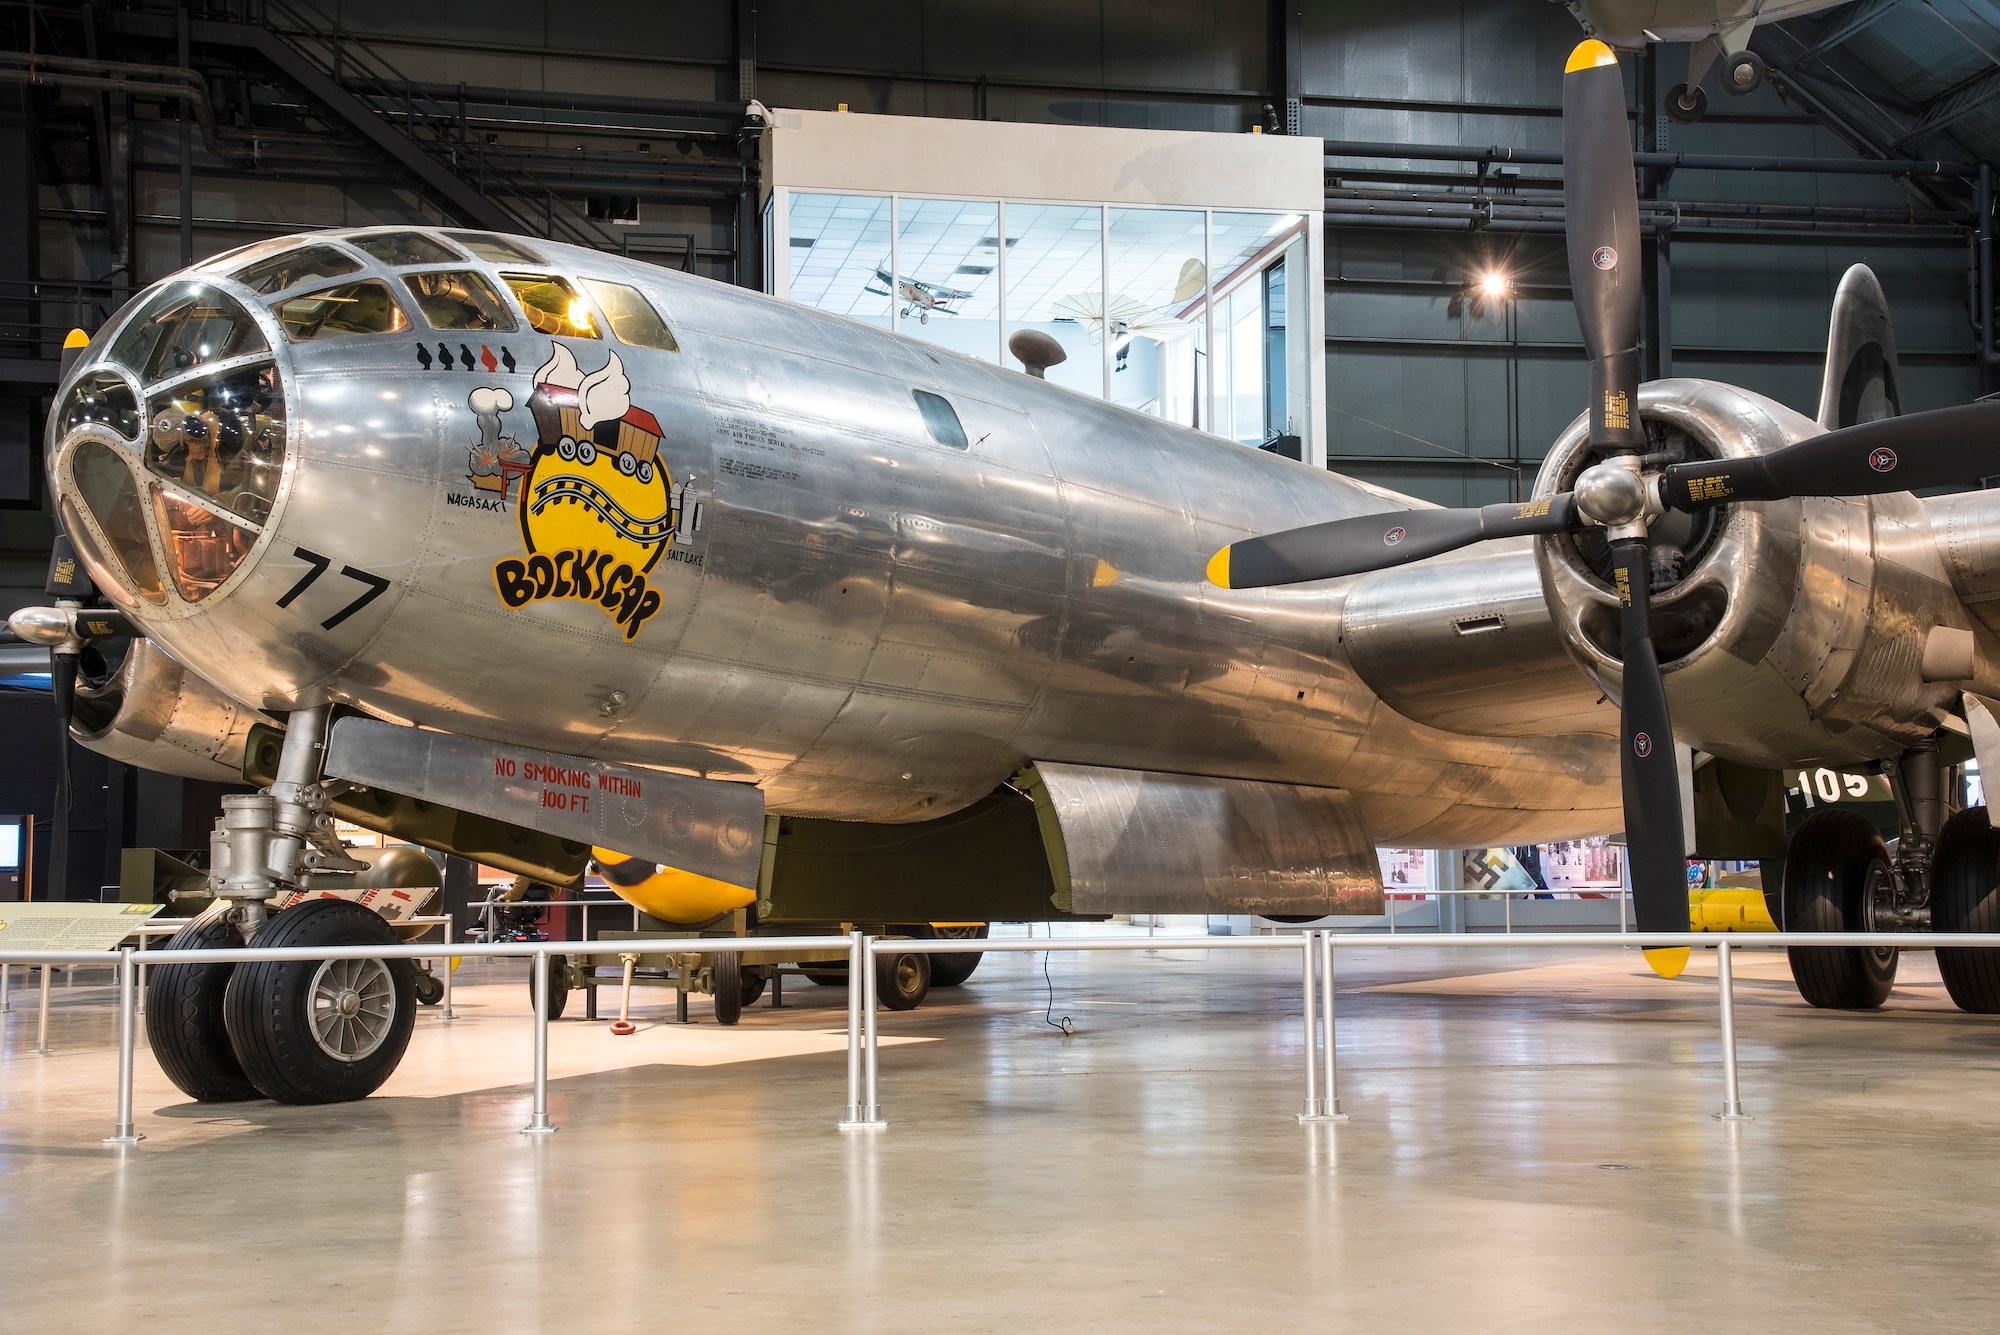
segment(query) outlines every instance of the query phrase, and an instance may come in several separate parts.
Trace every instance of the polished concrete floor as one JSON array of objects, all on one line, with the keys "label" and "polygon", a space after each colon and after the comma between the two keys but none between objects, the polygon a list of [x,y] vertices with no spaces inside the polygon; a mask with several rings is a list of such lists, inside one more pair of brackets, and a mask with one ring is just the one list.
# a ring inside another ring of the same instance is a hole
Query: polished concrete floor
[{"label": "polished concrete floor", "polygon": [[1343,955],[1338,996],[1344,1124],[1303,1127],[1296,958],[1198,951],[1051,958],[1054,1015],[1075,1018],[1073,1037],[1045,1024],[1044,955],[989,957],[971,984],[883,1022],[883,1133],[842,1135],[844,993],[795,981],[783,1010],[756,1009],[737,1030],[672,1024],[669,994],[642,994],[641,1032],[625,1040],[573,1020],[552,1029],[554,1137],[527,1138],[529,1047],[522,965],[464,967],[453,1024],[426,1012],[401,1072],[376,1098],[336,1108],[187,1105],[141,1052],[137,1148],[109,1150],[115,1051],[108,989],[56,985],[51,1056],[36,1054],[31,993],[0,1021],[0,1331],[659,1331],[667,1328],[1000,1331],[1990,1331],[2000,1324],[2000,1022],[1952,1011],[1927,956],[1909,956],[1888,1010],[1867,1016],[1812,1012],[1797,1000],[1779,958],[1739,955],[1738,1010],[1747,1123],[1722,1123],[1712,958],[1673,983],[1652,979],[1626,951],[1452,952],[1429,947]]}]

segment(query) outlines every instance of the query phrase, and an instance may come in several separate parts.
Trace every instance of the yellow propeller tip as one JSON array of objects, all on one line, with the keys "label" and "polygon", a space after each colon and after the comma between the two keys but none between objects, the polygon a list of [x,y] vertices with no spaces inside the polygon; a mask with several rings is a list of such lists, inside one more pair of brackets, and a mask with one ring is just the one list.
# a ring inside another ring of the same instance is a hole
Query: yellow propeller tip
[{"label": "yellow propeller tip", "polygon": [[1230,588],[1230,548],[1226,547],[1216,552],[1210,559],[1206,568],[1206,578],[1215,586],[1226,589]]},{"label": "yellow propeller tip", "polygon": [[90,340],[89,335],[80,328],[74,328],[66,335],[63,346],[66,350],[73,349],[79,349],[87,347]]},{"label": "yellow propeller tip", "polygon": [[1691,952],[1689,947],[1647,949],[1643,951],[1647,964],[1660,978],[1671,979],[1678,977],[1688,964]]},{"label": "yellow propeller tip", "polygon": [[1593,38],[1582,41],[1571,52],[1565,68],[1565,73],[1571,73],[1586,69],[1609,65],[1616,66],[1618,60],[1612,49],[1602,41]]}]

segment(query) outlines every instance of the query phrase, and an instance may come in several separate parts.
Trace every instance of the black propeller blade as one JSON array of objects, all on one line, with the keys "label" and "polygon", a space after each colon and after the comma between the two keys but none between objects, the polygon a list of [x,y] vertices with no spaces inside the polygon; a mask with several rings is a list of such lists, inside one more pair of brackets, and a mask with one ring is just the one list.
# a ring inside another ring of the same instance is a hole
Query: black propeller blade
[{"label": "black propeller blade", "polygon": [[1636,925],[1641,932],[1681,932],[1689,929],[1685,850],[1679,777],[1665,688],[1650,630],[1649,556],[1644,537],[1613,542],[1614,576],[1621,604],[1622,673],[1621,708],[1621,784]]},{"label": "black propeller blade", "polygon": [[1672,465],[1661,476],[1661,501],[1670,509],[1690,511],[1736,500],[1768,500],[1802,496],[1836,497],[1871,495],[1967,482],[2000,470],[2000,402],[1981,402],[1869,422],[1813,436],[1764,456]]},{"label": "black propeller blade", "polygon": [[1573,496],[1567,494],[1471,509],[1427,509],[1378,513],[1314,525],[1236,543],[1217,552],[1208,565],[1208,579],[1222,588],[1249,589],[1357,574],[1420,560],[1488,539],[1559,532],[1579,527],[1579,518]]},{"label": "black propeller blade", "polygon": [[1563,161],[1568,264],[1574,301],[1591,367],[1590,444],[1601,450],[1641,450],[1645,439],[1636,415],[1642,314],[1641,236],[1624,81],[1614,52],[1595,39],[1579,43],[1567,62],[1563,84]]}]

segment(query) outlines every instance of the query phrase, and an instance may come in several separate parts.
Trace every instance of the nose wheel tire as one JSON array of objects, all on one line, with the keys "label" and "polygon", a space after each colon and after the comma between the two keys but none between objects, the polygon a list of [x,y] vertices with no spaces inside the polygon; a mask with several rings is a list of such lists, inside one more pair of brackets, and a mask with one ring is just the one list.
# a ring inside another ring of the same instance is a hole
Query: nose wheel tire
[{"label": "nose wheel tire", "polygon": [[[1954,814],[1944,825],[1939,836],[1932,879],[1931,905],[1933,930],[1941,933],[2000,932],[2000,832],[1992,829],[1986,807],[1976,807]],[[2000,948],[1938,948],[1935,959],[1949,995],[1960,1009],[1979,1014],[2000,1014]]]},{"label": "nose wheel tire", "polygon": [[414,971],[413,988],[416,999],[421,1006],[430,1007],[437,1005],[443,998],[443,982],[427,969],[418,969]]},{"label": "nose wheel tire", "polygon": [[[1790,931],[1872,931],[1874,904],[1893,892],[1893,872],[1881,835],[1870,820],[1850,810],[1824,809],[1811,814],[1792,836],[1784,868],[1784,925]],[[1896,974],[1898,953],[1894,947],[1814,947],[1789,947],[1787,952],[1795,981],[1803,998],[1812,1006],[1836,1009],[1877,1009],[1886,1001]]]},{"label": "nose wheel tire", "polygon": [[[224,1000],[229,981],[238,966],[231,964],[183,965],[151,964],[148,970],[145,1017],[148,1043],[166,1076],[184,1093],[198,1102],[238,1102],[258,1099],[263,1096],[247,1076],[231,1044],[224,1019]],[[234,928],[219,916],[210,915],[192,920],[167,941],[163,950],[225,949],[239,946],[242,940]]]},{"label": "nose wheel tire", "polygon": [[[259,1091],[278,1102],[300,1105],[353,1101],[372,1093],[395,1071],[411,1036],[416,1005],[412,965],[409,960],[269,960],[238,965],[226,991],[223,1010],[229,1037],[246,1075]],[[375,912],[345,900],[312,900],[277,914],[252,940],[253,948],[397,945],[395,931]]]}]

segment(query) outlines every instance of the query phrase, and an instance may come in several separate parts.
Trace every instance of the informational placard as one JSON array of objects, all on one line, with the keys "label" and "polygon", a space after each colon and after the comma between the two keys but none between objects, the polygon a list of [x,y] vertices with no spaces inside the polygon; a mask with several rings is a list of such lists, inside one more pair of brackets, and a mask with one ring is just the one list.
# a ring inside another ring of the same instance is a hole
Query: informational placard
[{"label": "informational placard", "polygon": [[1617,889],[1623,884],[1623,864],[1624,850],[1603,836],[1542,845],[1541,867],[1545,883],[1553,890],[1598,892]]},{"label": "informational placard", "polygon": [[154,904],[103,904],[60,902],[31,902],[0,905],[0,951],[54,950],[69,951],[112,951],[161,908]]},{"label": "informational placard", "polygon": [[1426,849],[1376,848],[1383,886],[1389,893],[1410,892],[1424,892],[1431,890],[1430,859]]}]

